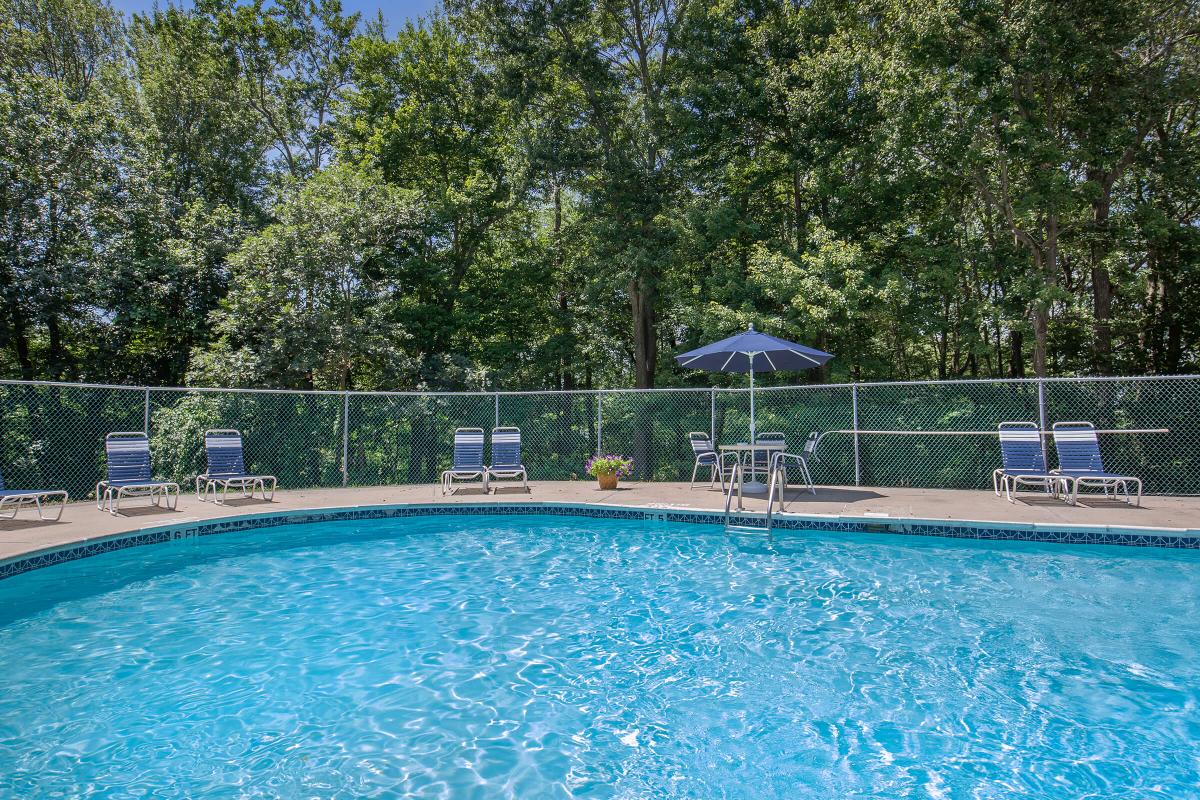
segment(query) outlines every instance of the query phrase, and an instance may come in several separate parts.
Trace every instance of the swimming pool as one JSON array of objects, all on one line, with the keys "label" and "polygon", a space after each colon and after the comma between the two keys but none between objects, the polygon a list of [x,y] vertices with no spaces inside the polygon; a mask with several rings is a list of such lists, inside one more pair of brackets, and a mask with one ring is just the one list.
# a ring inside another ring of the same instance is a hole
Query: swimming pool
[{"label": "swimming pool", "polygon": [[568,517],[479,515],[309,523],[121,550],[0,580],[0,797],[128,796],[133,786],[185,797],[610,797],[614,798],[1189,797],[1200,777],[1200,552],[790,532],[774,540],[724,536],[718,526]]}]

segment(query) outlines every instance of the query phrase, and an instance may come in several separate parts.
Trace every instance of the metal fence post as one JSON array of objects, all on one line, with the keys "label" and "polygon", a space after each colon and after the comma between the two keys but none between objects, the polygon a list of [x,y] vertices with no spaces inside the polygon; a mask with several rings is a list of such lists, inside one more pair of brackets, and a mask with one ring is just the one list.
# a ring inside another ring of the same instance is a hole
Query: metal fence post
[{"label": "metal fence post", "polygon": [[856,383],[851,385],[852,401],[852,418],[853,438],[855,485],[861,487],[861,461],[859,432],[858,393],[858,386]]},{"label": "metal fence post", "polygon": [[716,390],[714,386],[710,390],[710,442],[713,443],[717,442],[716,435]]},{"label": "metal fence post", "polygon": [[342,445],[342,483],[343,487],[348,485],[348,452],[349,412],[349,402],[350,394],[348,391],[343,393],[343,422]]},{"label": "metal fence post", "polygon": [[[1039,428],[1044,433],[1047,428],[1047,418],[1045,398],[1045,380],[1039,377],[1037,383],[1038,395],[1039,417]],[[1040,441],[1043,458],[1043,462],[1046,468],[1049,468],[1047,441],[1045,435],[1040,435]]]},{"label": "metal fence post", "polygon": [[596,398],[597,409],[596,440],[596,455],[602,455],[602,423],[603,421],[602,412],[603,392],[597,391]]},{"label": "metal fence post", "polygon": [[148,386],[144,391],[144,420],[143,431],[149,436],[150,424],[150,415],[151,391]]},{"label": "metal fence post", "polygon": [[496,393],[494,396],[494,427],[500,427],[500,394]]}]

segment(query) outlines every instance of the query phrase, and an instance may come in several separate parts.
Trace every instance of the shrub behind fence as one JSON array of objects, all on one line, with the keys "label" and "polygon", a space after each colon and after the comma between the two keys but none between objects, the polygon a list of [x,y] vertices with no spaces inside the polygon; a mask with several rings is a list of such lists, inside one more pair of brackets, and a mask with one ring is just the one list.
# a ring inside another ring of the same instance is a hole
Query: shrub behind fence
[{"label": "shrub behind fence", "polygon": [[[66,489],[74,499],[89,497],[104,468],[103,436],[110,431],[149,429],[158,476],[189,482],[204,466],[202,432],[208,428],[236,428],[244,433],[248,469],[279,475],[281,488],[298,488],[430,483],[449,465],[454,428],[517,425],[523,431],[523,455],[532,480],[584,479],[583,464],[597,450],[632,456],[639,479],[686,480],[693,469],[687,433],[704,430],[722,443],[749,439],[749,392],[744,389],[697,389],[506,393],[366,393],[167,389],[0,381],[5,434],[0,442],[0,466],[10,486]],[[995,427],[1006,419],[1041,422],[1047,429],[1056,421],[1090,420],[1100,429],[1167,429],[1171,432],[1101,436],[1107,468],[1142,476],[1150,494],[1200,494],[1200,376],[1174,377],[891,383],[763,388],[756,395],[756,430],[784,432],[791,450],[798,450],[811,430],[824,433],[813,475],[822,484],[990,489],[991,473],[1001,460]]]}]

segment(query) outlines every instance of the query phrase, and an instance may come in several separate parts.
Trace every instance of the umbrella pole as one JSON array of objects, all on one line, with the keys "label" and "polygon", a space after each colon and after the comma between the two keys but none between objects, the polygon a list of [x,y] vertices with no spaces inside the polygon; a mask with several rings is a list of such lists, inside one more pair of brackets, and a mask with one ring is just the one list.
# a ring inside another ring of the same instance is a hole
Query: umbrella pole
[{"label": "umbrella pole", "polygon": [[750,359],[750,444],[756,444],[755,415],[754,369],[753,363],[755,354],[751,353]]}]

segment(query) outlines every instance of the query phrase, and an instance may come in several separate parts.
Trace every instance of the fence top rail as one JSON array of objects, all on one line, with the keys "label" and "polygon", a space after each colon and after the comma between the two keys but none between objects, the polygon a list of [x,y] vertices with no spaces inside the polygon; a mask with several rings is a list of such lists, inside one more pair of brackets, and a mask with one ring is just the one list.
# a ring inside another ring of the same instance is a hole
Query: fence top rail
[{"label": "fence top rail", "polygon": [[[842,434],[865,435],[908,435],[957,436],[966,435],[989,436],[998,436],[1000,431],[994,430],[983,431],[973,430],[876,430],[854,429],[836,429],[823,432],[827,434],[835,433]],[[1172,431],[1167,428],[1154,428],[1152,429],[1114,429],[1094,430],[1095,434],[1168,434]],[[1053,430],[1039,430],[1039,434],[1044,437],[1053,437]]]},{"label": "fence top rail", "polygon": [[[681,393],[749,393],[749,387],[715,387],[607,388],[599,389],[492,391],[450,391],[382,390],[360,391],[305,389],[151,386],[58,381],[0,379],[0,386],[35,386],[80,389],[104,389],[142,392],[274,394],[427,397],[446,397],[461,396],[489,398],[507,396],[644,394]],[[766,393],[792,390],[826,390],[913,386],[955,386],[977,384],[1019,385],[1130,382],[1200,381],[1200,374],[1181,375],[1091,376],[1033,378],[981,378],[949,380],[903,381],[885,381],[819,384],[792,384],[780,386],[757,386],[755,392]]]}]

